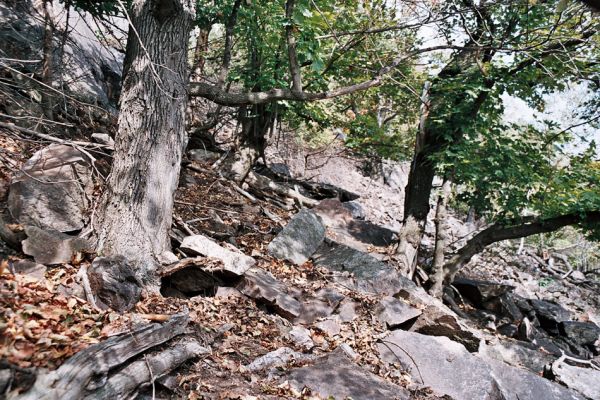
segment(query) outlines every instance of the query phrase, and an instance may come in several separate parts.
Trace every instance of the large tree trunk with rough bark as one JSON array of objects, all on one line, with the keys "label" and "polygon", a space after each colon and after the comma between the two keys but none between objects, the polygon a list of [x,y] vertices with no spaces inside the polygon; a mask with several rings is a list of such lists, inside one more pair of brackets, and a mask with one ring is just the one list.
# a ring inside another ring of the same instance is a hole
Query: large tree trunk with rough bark
[{"label": "large tree trunk with rough bark", "polygon": [[156,261],[170,248],[169,231],[172,220],[173,195],[177,185],[182,154],[186,144],[185,115],[187,100],[187,46],[194,15],[194,0],[134,0],[130,11],[131,25],[124,69],[124,78],[112,169],[96,226],[98,237],[98,250],[101,255],[122,255],[137,265],[139,277],[145,278],[156,266]]}]

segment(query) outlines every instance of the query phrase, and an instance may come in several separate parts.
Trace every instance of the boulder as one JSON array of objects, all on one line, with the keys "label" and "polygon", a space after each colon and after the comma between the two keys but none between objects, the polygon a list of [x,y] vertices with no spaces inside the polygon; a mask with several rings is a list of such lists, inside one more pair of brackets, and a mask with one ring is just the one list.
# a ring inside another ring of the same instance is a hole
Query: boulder
[{"label": "boulder", "polygon": [[34,226],[26,226],[25,231],[27,239],[22,242],[23,252],[28,255],[33,256],[36,263],[51,265],[70,263],[73,257],[79,253],[88,252],[92,251],[93,247],[87,240],[52,230],[44,230]]},{"label": "boulder", "polygon": [[478,307],[482,307],[482,304],[494,298],[501,296],[514,290],[513,286],[492,282],[475,280],[464,278],[458,278],[453,281],[452,285],[465,297]]},{"label": "boulder", "polygon": [[283,229],[268,246],[269,253],[273,256],[281,259],[285,259],[297,265],[300,265],[306,262],[319,246],[325,237],[325,228],[317,215],[308,209],[303,209],[291,219]]},{"label": "boulder", "polygon": [[109,307],[119,312],[124,312],[129,310],[136,304],[140,297],[141,293],[141,283],[137,278],[133,268],[123,256],[115,256],[113,257],[96,257],[88,271],[88,275],[91,289],[95,296],[96,304],[100,307],[104,309]]},{"label": "boulder", "polygon": [[431,388],[440,395],[448,395],[455,399],[468,400],[513,399],[526,400],[583,400],[578,394],[540,377],[535,374],[492,359],[486,360],[471,354],[460,344],[443,337],[434,337],[398,330],[392,332],[378,343],[378,349],[383,360],[391,364],[401,363],[410,374],[414,382]]},{"label": "boulder", "polygon": [[569,365],[563,362],[553,364],[552,371],[555,380],[580,393],[589,399],[600,399],[600,370],[589,368],[585,368]]},{"label": "boulder", "polygon": [[60,232],[69,232],[81,230],[87,221],[86,213],[89,207],[91,195],[93,190],[92,169],[87,157],[77,149],[66,145],[53,144],[33,154],[32,158],[27,161],[13,179],[8,199],[8,207],[11,214],[20,224],[34,226],[47,230],[54,230]]},{"label": "boulder", "polygon": [[410,399],[410,393],[402,387],[389,383],[383,379],[363,369],[352,361],[352,360],[343,350],[338,348],[331,353],[318,359],[311,365],[291,370],[283,379],[288,381],[297,391],[301,391],[306,387],[321,398],[345,399],[350,398],[357,400],[361,399],[378,400],[401,399]]},{"label": "boulder", "polygon": [[414,283],[408,279],[400,275],[395,268],[383,262],[378,260],[367,253],[362,252],[347,246],[327,241],[320,246],[313,256],[313,260],[316,265],[325,267],[333,271],[346,272],[353,274],[355,288],[362,292],[369,293],[393,295],[406,288],[412,289],[416,287]]},{"label": "boulder", "polygon": [[537,374],[541,374],[544,370],[544,367],[551,364],[557,358],[549,353],[540,351],[534,344],[521,343],[514,341],[500,340],[496,343],[487,345],[483,343],[480,347],[479,354],[483,359],[493,359],[505,362],[510,365],[527,369]]},{"label": "boulder", "polygon": [[463,345],[471,352],[477,352],[481,341],[480,335],[461,322],[456,316],[445,310],[439,307],[431,305],[426,307],[409,328],[410,331],[432,336],[443,336]]},{"label": "boulder", "polygon": [[256,261],[251,257],[239,252],[233,251],[222,246],[206,236],[200,235],[192,235],[184,238],[179,248],[187,253],[194,255],[200,254],[201,255],[218,259],[223,262],[222,269],[217,268],[219,272],[229,275],[238,277],[243,275],[247,271],[256,264]]},{"label": "boulder", "polygon": [[571,341],[581,346],[592,346],[600,337],[600,328],[592,322],[566,321],[563,321],[559,323],[558,327],[560,335],[567,337]]},{"label": "boulder", "polygon": [[376,308],[377,319],[388,327],[388,329],[395,329],[406,322],[416,318],[423,312],[415,308],[402,301],[388,295],[381,300]]},{"label": "boulder", "polygon": [[273,308],[280,315],[286,318],[293,319],[298,317],[302,310],[302,306],[300,302],[287,293],[285,285],[284,285],[269,273],[263,270],[257,268],[253,268],[247,271],[237,288],[241,293]]},{"label": "boulder", "polygon": [[558,323],[571,320],[571,313],[560,305],[553,302],[543,300],[531,299],[530,303],[536,315],[542,329],[543,329],[554,335],[558,335]]},{"label": "boulder", "polygon": [[512,322],[521,321],[524,317],[520,309],[513,300],[511,293],[506,293],[496,297],[492,298],[484,302],[482,305],[484,309],[491,311],[501,316],[508,317]]}]

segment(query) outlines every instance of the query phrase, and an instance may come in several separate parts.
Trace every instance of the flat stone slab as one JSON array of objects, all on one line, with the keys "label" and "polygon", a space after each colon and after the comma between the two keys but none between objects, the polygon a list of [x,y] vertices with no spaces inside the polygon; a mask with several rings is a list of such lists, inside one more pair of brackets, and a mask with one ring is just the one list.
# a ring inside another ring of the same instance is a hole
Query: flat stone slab
[{"label": "flat stone slab", "polygon": [[566,386],[580,393],[590,399],[600,399],[600,371],[589,368],[583,368],[569,365],[561,362],[560,364],[552,366],[552,370],[556,380],[562,383]]},{"label": "flat stone slab", "polygon": [[256,359],[246,367],[249,371],[254,372],[262,370],[285,366],[289,362],[292,360],[303,360],[307,358],[307,356],[301,353],[296,352],[287,347],[282,347],[274,351],[268,353]]},{"label": "flat stone slab", "polygon": [[497,360],[484,360],[468,352],[465,347],[444,337],[434,337],[397,330],[382,339],[378,347],[382,359],[391,364],[400,363],[410,374],[414,382],[430,387],[439,395],[448,395],[455,399],[468,400],[512,399],[527,400],[584,400],[578,394],[528,371],[513,367]]},{"label": "flat stone slab", "polygon": [[376,309],[377,315],[377,319],[388,327],[388,329],[394,329],[406,322],[416,318],[423,313],[422,311],[413,307],[402,301],[390,296],[386,296],[381,300]]},{"label": "flat stone slab", "polygon": [[479,355],[484,359],[492,359],[504,362],[513,366],[527,369],[534,373],[539,374],[543,372],[545,366],[550,364],[556,360],[556,356],[537,350],[535,345],[522,342],[505,340],[501,340],[497,343],[481,345],[479,351]]},{"label": "flat stone slab", "polygon": [[215,258],[223,262],[222,272],[227,272],[236,276],[241,276],[252,267],[256,264],[256,261],[251,257],[239,252],[233,251],[222,246],[206,236],[200,235],[193,235],[184,238],[180,246],[183,251],[195,254],[199,254],[208,257]]},{"label": "flat stone slab", "polygon": [[53,144],[38,151],[23,165],[22,170],[13,177],[7,204],[12,216],[23,225],[30,225],[49,230],[55,230],[61,232],[70,232],[80,230],[84,227],[93,187],[92,178],[92,170],[87,157],[77,149],[66,145]]},{"label": "flat stone slab", "polygon": [[288,381],[292,387],[299,391],[306,387],[310,388],[314,394],[318,395],[322,398],[370,400],[410,399],[410,394],[406,389],[390,383],[355,364],[343,350],[338,348],[331,353],[315,361],[313,365],[292,370],[284,379]]},{"label": "flat stone slab", "polygon": [[50,230],[44,230],[34,226],[26,226],[25,231],[27,239],[22,241],[23,252],[28,255],[33,256],[36,263],[51,265],[70,263],[74,255],[81,252],[91,251],[93,247],[89,242],[83,239],[56,231]]},{"label": "flat stone slab", "polygon": [[273,307],[278,314],[286,318],[292,319],[296,318],[301,314],[302,308],[302,304],[297,300],[286,292],[286,287],[279,281],[269,273],[258,268],[252,268],[246,272],[241,282],[238,284],[237,289],[243,294],[258,301]]},{"label": "flat stone slab", "polygon": [[403,289],[414,289],[416,286],[413,282],[399,274],[396,269],[366,253],[344,245],[329,241],[325,241],[319,248],[312,257],[315,264],[319,266],[323,266],[333,271],[346,272],[353,274],[356,289],[365,293],[394,295]]},{"label": "flat stone slab", "polygon": [[293,217],[278,235],[273,240],[268,246],[269,254],[277,258],[287,260],[297,265],[305,263],[317,249],[325,237],[325,228],[320,219],[315,213],[307,209],[303,209]]}]

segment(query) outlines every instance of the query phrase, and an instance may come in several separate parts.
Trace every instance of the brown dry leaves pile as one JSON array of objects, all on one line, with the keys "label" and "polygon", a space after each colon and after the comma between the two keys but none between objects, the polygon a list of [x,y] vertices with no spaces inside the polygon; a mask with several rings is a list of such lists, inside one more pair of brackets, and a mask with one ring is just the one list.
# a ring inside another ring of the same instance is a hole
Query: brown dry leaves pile
[{"label": "brown dry leaves pile", "polygon": [[50,271],[44,280],[38,280],[27,275],[13,274],[5,267],[0,275],[0,358],[5,358],[10,362],[23,368],[38,366],[52,369],[58,367],[67,358],[91,344],[99,342],[103,323],[104,313],[91,307],[87,302],[76,297],[59,294],[56,289],[61,283],[68,284],[75,274],[74,268],[62,267]]}]

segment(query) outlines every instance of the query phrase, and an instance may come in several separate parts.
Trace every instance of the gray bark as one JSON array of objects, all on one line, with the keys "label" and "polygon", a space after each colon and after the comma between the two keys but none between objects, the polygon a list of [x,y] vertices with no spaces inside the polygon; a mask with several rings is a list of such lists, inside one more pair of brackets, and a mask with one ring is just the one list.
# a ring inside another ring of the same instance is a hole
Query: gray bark
[{"label": "gray bark", "polygon": [[192,26],[194,13],[194,0],[135,0],[129,12],[133,25],[130,29],[124,71],[124,78],[113,164],[97,225],[99,254],[107,256],[121,255],[132,261],[138,268],[139,277],[146,278],[156,265],[156,259],[170,248],[168,232],[172,221],[173,196],[177,185],[182,154],[186,144],[185,123],[185,112],[187,100],[187,52],[188,36]]},{"label": "gray bark", "polygon": [[445,250],[448,240],[447,211],[447,205],[451,187],[450,181],[446,179],[442,187],[442,192],[438,199],[435,218],[436,234],[432,272],[430,277],[432,284],[429,290],[429,292],[432,296],[440,298],[442,296],[442,292],[444,277],[444,261]]}]

